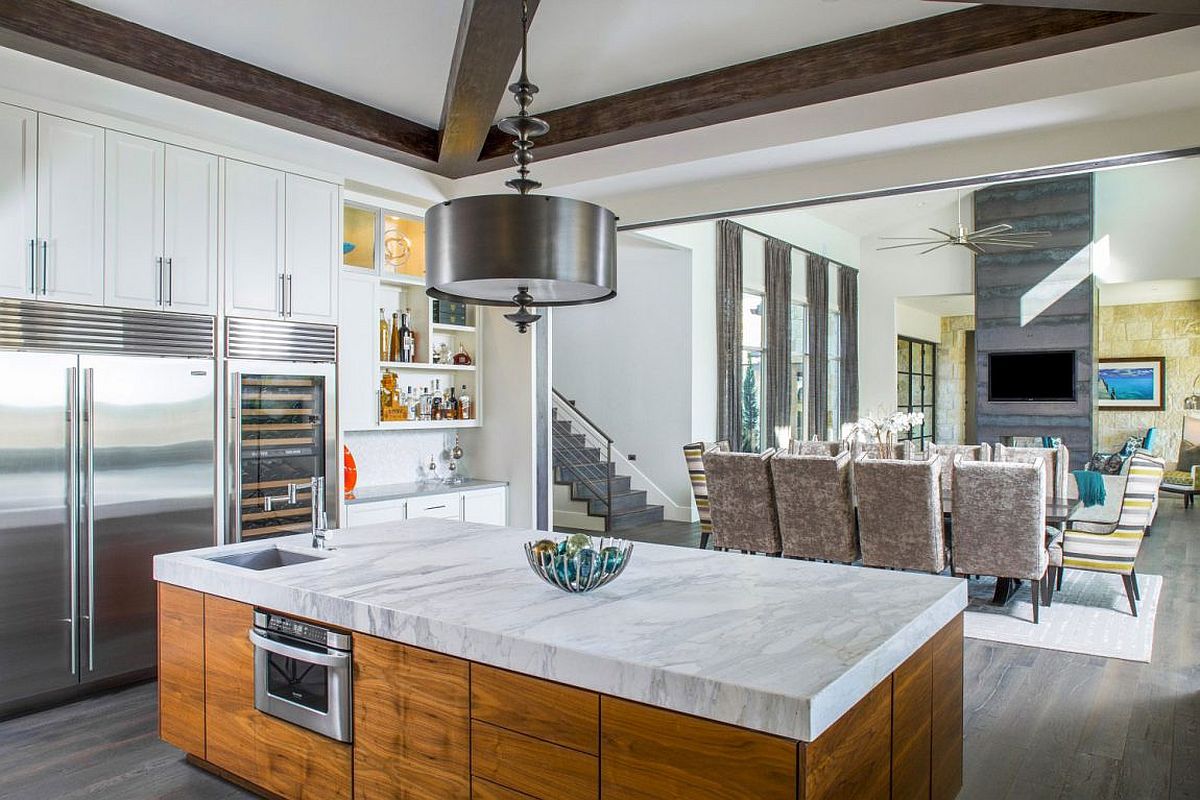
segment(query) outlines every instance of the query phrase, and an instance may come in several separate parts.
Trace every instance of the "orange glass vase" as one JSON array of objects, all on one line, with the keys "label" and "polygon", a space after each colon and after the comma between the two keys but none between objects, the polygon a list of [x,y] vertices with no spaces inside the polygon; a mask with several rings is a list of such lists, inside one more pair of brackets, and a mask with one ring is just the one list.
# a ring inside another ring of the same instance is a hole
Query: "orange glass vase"
[{"label": "orange glass vase", "polygon": [[353,491],[357,482],[357,468],[355,460],[351,452],[345,445],[343,451],[344,493],[346,498],[349,499],[353,497]]}]

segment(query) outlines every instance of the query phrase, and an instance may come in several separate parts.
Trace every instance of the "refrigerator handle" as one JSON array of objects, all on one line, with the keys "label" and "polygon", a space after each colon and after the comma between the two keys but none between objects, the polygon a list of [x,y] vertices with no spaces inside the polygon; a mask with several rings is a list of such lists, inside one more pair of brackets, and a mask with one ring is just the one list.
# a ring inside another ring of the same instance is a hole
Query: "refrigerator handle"
[{"label": "refrigerator handle", "polygon": [[83,470],[84,482],[81,504],[84,508],[84,531],[86,538],[87,584],[87,613],[82,619],[87,622],[88,644],[87,665],[89,671],[94,669],[94,619],[95,597],[94,510],[94,368],[84,368],[83,373],[83,391],[84,457]]},{"label": "refrigerator handle", "polygon": [[68,440],[68,507],[69,511],[70,607],[69,613],[71,670],[73,675],[79,675],[78,605],[79,601],[79,541],[78,537],[80,509],[79,482],[79,369],[71,366],[68,371],[68,401],[67,418]]},{"label": "refrigerator handle", "polygon": [[241,373],[233,372],[230,376],[230,397],[229,404],[232,421],[232,463],[229,468],[232,486],[232,500],[233,512],[230,527],[234,542],[240,542],[242,531],[242,434]]}]

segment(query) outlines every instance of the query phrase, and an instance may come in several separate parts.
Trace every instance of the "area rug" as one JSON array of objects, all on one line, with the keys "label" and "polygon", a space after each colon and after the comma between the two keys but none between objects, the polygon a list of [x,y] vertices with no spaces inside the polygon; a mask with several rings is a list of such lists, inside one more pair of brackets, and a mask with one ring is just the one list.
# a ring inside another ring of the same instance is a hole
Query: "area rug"
[{"label": "area rug", "polygon": [[1064,576],[1063,589],[1054,593],[1051,608],[1041,607],[1040,625],[1033,625],[1029,586],[1025,581],[1007,605],[1001,607],[990,605],[996,579],[977,579],[969,581],[969,603],[964,621],[965,637],[1149,663],[1151,659],[1155,622],[1162,585],[1162,576],[1138,574],[1141,597],[1136,618],[1131,615],[1120,575],[1074,570],[1068,570]]}]

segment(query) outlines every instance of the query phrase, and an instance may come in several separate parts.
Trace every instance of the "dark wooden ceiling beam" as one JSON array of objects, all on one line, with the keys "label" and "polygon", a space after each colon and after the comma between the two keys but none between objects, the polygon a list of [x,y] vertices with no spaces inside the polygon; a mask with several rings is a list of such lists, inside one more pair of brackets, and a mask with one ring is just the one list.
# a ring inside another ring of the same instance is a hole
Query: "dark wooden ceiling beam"
[{"label": "dark wooden ceiling beam", "polygon": [[0,45],[255,120],[413,166],[429,169],[437,160],[438,133],[431,128],[82,5],[66,0],[0,0]]},{"label": "dark wooden ceiling beam", "polygon": [[[1191,14],[1200,15],[1200,0],[982,0],[985,5],[1036,7],[1075,10],[1087,10],[1163,14]],[[949,0],[953,2],[979,2],[979,0]],[[944,2],[947,0],[932,0],[936,2]]]},{"label": "dark wooden ceiling beam", "polygon": [[[521,48],[521,0],[465,0],[448,82],[441,123],[439,157],[440,171],[452,177],[469,173],[476,163],[506,89]],[[531,18],[536,11],[539,0],[528,0],[528,10]]]},{"label": "dark wooden ceiling beam", "polygon": [[[533,153],[541,160],[725,122],[791,109],[1147,36],[1200,23],[1198,17],[1032,8],[978,6],[643,88],[555,110],[534,112],[550,124],[550,133],[539,139]],[[509,137],[492,128],[476,168],[477,173],[501,168],[510,149]]]}]

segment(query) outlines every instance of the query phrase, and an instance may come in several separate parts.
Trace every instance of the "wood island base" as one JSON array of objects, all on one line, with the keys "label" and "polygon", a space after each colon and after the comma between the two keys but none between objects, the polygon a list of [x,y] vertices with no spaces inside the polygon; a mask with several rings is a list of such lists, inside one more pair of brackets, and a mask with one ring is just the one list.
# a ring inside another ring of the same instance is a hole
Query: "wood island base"
[{"label": "wood island base", "polygon": [[811,743],[797,741],[544,680],[353,632],[354,744],[342,744],[256,711],[253,694],[253,649],[247,637],[254,609],[244,603],[159,583],[160,736],[187,753],[189,762],[269,798],[426,798],[433,800],[654,800],[667,798],[785,800],[924,798],[943,800],[957,796],[962,782],[963,734],[963,628],[960,614]]}]

